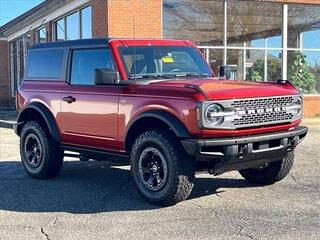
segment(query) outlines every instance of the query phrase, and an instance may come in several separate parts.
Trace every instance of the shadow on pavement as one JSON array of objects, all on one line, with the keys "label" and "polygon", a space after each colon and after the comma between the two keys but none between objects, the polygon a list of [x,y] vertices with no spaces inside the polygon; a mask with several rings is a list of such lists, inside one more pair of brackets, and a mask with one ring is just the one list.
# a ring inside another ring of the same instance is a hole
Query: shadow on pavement
[{"label": "shadow on pavement", "polygon": [[[160,208],[146,202],[138,193],[131,179],[130,171],[117,165],[112,164],[105,162],[90,162],[66,161],[62,170],[58,177],[47,180],[36,180],[29,177],[19,161],[2,161],[0,164],[0,210],[26,212],[65,212],[78,214],[134,210],[147,210]],[[218,193],[218,188],[231,188],[252,187],[243,180],[238,179],[212,178],[196,178],[195,187],[189,199]]]}]

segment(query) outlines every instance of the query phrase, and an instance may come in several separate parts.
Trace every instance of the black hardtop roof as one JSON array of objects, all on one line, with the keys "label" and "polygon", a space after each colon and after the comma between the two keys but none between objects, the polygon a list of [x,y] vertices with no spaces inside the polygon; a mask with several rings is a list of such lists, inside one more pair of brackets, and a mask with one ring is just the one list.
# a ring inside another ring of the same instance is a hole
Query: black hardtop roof
[{"label": "black hardtop roof", "polygon": [[31,49],[37,49],[50,48],[69,47],[79,46],[94,45],[107,45],[110,40],[109,38],[97,38],[95,39],[86,39],[76,40],[72,40],[57,42],[44,43],[36,44],[31,47]]}]

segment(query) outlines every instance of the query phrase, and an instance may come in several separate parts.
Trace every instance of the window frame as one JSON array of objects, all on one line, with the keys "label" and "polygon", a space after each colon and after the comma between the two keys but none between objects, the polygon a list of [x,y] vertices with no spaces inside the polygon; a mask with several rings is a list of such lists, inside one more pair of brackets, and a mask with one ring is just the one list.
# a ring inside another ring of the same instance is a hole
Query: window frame
[{"label": "window frame", "polygon": [[[61,82],[65,81],[65,73],[67,61],[66,59],[67,57],[67,53],[66,48],[62,47],[58,47],[56,48],[51,48],[33,49],[29,50],[28,53],[27,61],[25,71],[25,76],[24,80],[27,81],[44,81],[57,82]],[[55,51],[59,50],[62,51],[62,60],[60,72],[60,76],[58,78],[52,77],[29,77],[29,70],[30,60],[30,56],[32,52],[54,51]]]},{"label": "window frame", "polygon": [[43,29],[45,29],[45,36],[46,34],[45,41],[47,44],[48,40],[48,32],[46,26],[42,26],[38,28],[37,29],[35,32],[35,43],[37,44],[41,43],[40,40],[40,31]]},{"label": "window frame", "polygon": [[[90,46],[78,46],[74,48],[69,48],[68,51],[68,57],[66,75],[66,81],[69,86],[86,87],[105,87],[110,86],[108,85],[82,84],[72,84],[71,80],[72,68],[73,56],[73,52],[79,50],[93,50],[104,49],[109,51],[113,63],[114,69],[114,71],[119,71],[118,67],[116,62],[112,51],[110,47],[105,45],[94,45]],[[119,85],[114,85],[116,86],[118,86]],[[113,85],[109,85],[111,86],[113,86]]]},{"label": "window frame", "polygon": [[[127,47],[123,46],[118,46],[117,49],[118,52],[120,57],[121,63],[124,67],[125,72],[127,77],[127,80],[131,80],[130,77],[131,74],[129,70],[123,55],[124,54],[120,53],[122,48],[125,49],[128,47],[136,47],[137,48],[141,47],[141,48],[146,46],[131,45],[133,46],[127,46]],[[170,46],[162,45],[153,45],[153,47],[186,47],[188,46],[168,45]],[[199,49],[195,49],[200,56],[205,62],[206,60],[206,59],[202,54],[202,53]],[[215,74],[212,70],[210,65],[206,62],[206,66],[209,68],[210,72],[214,77],[215,75]],[[197,67],[199,67],[198,64]]]}]

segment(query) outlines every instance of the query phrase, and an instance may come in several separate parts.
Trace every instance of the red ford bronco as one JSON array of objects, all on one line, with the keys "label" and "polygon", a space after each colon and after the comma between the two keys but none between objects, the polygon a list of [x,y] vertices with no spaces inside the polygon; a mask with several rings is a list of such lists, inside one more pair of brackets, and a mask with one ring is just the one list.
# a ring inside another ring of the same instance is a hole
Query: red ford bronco
[{"label": "red ford bronco", "polygon": [[62,167],[64,156],[77,156],[82,160],[117,160],[125,159],[130,161],[133,179],[140,193],[150,202],[161,205],[172,205],[187,198],[193,189],[195,172],[205,170],[212,174],[217,175],[237,169],[248,182],[262,185],[274,183],[284,178],[292,168],[295,148],[307,134],[307,128],[299,126],[302,116],[302,96],[288,81],[268,82],[263,83],[225,80],[224,76],[229,74],[227,66],[221,68],[220,77],[216,77],[198,49],[190,41],[159,40],[92,39],[50,43],[34,45],[29,52],[24,80],[17,92],[17,108],[20,112],[15,127],[15,132],[20,138],[20,150],[23,166],[32,177],[42,179],[56,176]]}]

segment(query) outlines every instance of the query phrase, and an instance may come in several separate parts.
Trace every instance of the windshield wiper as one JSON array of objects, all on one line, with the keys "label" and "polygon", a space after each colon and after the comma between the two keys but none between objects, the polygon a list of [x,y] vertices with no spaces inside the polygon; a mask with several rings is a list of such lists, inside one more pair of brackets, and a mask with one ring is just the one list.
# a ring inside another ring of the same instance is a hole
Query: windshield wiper
[{"label": "windshield wiper", "polygon": [[171,76],[160,74],[141,74],[133,76],[132,76],[128,79],[136,79],[151,78],[165,79],[169,79],[170,77]]},{"label": "windshield wiper", "polygon": [[191,73],[183,73],[179,74],[179,73],[173,75],[176,77],[188,77],[193,76],[197,77],[206,78],[211,77],[207,75],[209,74],[198,73],[194,72],[189,72]]}]

